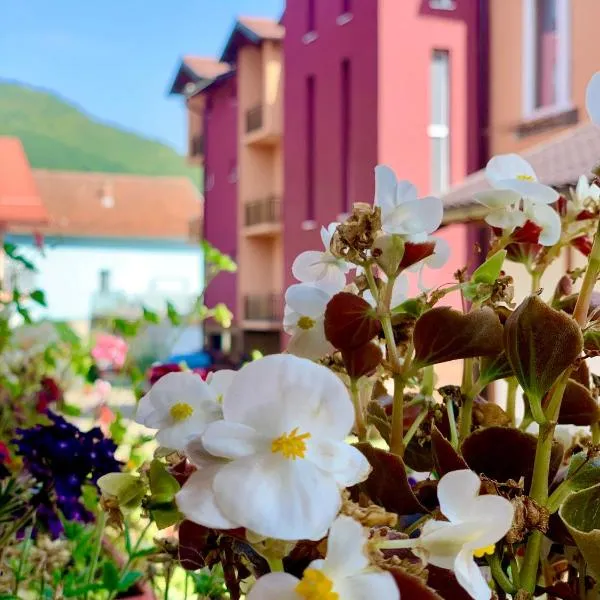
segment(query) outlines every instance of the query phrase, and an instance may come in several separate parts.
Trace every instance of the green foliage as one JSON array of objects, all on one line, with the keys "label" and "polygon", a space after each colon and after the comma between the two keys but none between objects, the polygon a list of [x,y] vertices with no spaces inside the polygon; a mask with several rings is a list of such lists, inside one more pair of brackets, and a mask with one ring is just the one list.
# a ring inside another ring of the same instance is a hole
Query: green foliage
[{"label": "green foliage", "polygon": [[201,244],[206,262],[209,267],[209,272],[214,274],[222,271],[229,272],[233,272],[237,271],[237,266],[232,258],[222,253],[207,241],[203,240]]},{"label": "green foliage", "polygon": [[21,139],[32,167],[46,169],[140,174],[145,175],[185,176],[200,184],[198,170],[188,166],[184,158],[167,145],[95,120],[75,106],[48,92],[13,83],[0,83],[0,135],[12,135]]}]

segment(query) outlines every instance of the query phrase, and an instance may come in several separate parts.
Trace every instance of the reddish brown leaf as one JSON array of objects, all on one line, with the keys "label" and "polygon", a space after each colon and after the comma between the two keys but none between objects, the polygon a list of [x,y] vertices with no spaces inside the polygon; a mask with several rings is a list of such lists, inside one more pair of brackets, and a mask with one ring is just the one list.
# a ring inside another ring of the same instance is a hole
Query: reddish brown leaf
[{"label": "reddish brown leaf", "polygon": [[457,470],[468,469],[468,465],[464,460],[452,446],[450,442],[444,437],[434,424],[431,433],[432,451],[434,464],[436,471],[440,477],[449,472]]},{"label": "reddish brown leaf", "polygon": [[393,576],[400,591],[400,597],[404,599],[425,600],[444,600],[444,598],[436,593],[433,589],[428,586],[418,577],[409,573],[400,567],[394,567],[388,570]]},{"label": "reddish brown leaf", "polygon": [[573,380],[579,383],[585,387],[589,389],[590,385],[590,374],[588,366],[585,360],[581,360],[581,361],[577,369],[573,371],[570,377]]},{"label": "reddish brown leaf", "polygon": [[389,512],[393,512],[401,516],[411,514],[428,512],[417,500],[408,481],[405,464],[399,456],[374,447],[364,441],[355,445],[363,453],[370,463],[372,470],[367,480],[357,486],[359,490],[369,497],[373,502],[382,506]]},{"label": "reddish brown leaf", "polygon": [[383,355],[381,349],[376,343],[368,342],[367,344],[351,349],[342,351],[342,357],[349,376],[353,378],[359,378],[359,377],[372,374],[383,359]]},{"label": "reddish brown leaf", "polygon": [[471,596],[461,587],[452,571],[448,569],[444,569],[432,565],[428,565],[428,578],[427,583],[429,587],[433,588],[436,592],[440,594],[442,598],[449,600],[471,600]]},{"label": "reddish brown leaf", "polygon": [[381,324],[374,314],[374,310],[369,303],[355,294],[345,292],[341,292],[333,296],[326,308],[324,325],[326,338],[339,350],[351,350],[367,343],[381,332]]},{"label": "reddish brown leaf", "polygon": [[409,267],[434,254],[435,250],[435,242],[430,242],[416,243],[406,242],[404,248],[404,253],[398,270],[399,272]]},{"label": "reddish brown leaf", "polygon": [[[512,479],[518,482],[522,475],[525,479],[526,491],[531,484],[537,441],[537,436],[522,432],[516,429],[504,427],[490,427],[472,432],[464,441],[461,447],[462,456],[471,469],[480,475],[484,475],[498,482],[502,483]],[[552,447],[549,481],[553,480],[561,464],[563,455],[563,447],[561,443],[555,440]]]},{"label": "reddish brown leaf", "polygon": [[600,408],[588,389],[571,378],[566,387],[560,409],[558,420],[558,424],[569,424],[581,426],[590,425],[600,420]]},{"label": "reddish brown leaf", "polygon": [[423,314],[416,322],[414,330],[415,357],[418,365],[423,366],[444,362],[457,359],[482,356],[497,355],[502,352],[502,326],[498,317],[492,309],[486,307],[464,314],[448,307],[436,307]]},{"label": "reddish brown leaf", "polygon": [[583,349],[583,337],[579,325],[565,313],[551,308],[535,294],[525,299],[507,320],[504,329],[504,337],[506,356],[519,382],[528,396],[541,400],[561,373],[575,361]]}]

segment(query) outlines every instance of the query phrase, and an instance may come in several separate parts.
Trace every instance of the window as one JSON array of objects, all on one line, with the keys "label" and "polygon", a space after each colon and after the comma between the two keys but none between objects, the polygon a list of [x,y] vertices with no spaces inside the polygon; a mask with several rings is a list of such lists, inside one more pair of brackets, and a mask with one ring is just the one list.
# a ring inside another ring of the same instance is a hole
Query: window
[{"label": "window", "polygon": [[337,25],[341,26],[346,24],[353,20],[352,9],[352,0],[341,0],[341,8],[340,6],[341,11],[339,15],[337,16],[336,21]]},{"label": "window", "polygon": [[215,178],[214,173],[208,173],[206,176],[204,190],[205,188],[205,192],[210,191],[214,188],[215,180]]},{"label": "window", "polygon": [[348,213],[350,210],[349,185],[350,140],[351,114],[351,79],[350,62],[348,59],[344,59],[341,64],[341,83],[340,87],[341,97],[341,108],[340,112],[341,118],[341,201],[341,213]]},{"label": "window", "polygon": [[456,8],[456,4],[455,0],[429,0],[429,7],[433,9],[442,10],[453,10]]},{"label": "window", "polygon": [[316,29],[316,0],[307,0],[307,32],[314,32]]},{"label": "window", "polygon": [[440,194],[448,189],[450,177],[450,151],[449,128],[450,121],[449,117],[450,107],[450,75],[449,52],[445,50],[434,50],[431,57],[430,76],[430,124],[428,130],[428,134],[430,138],[430,169],[431,193]]},{"label": "window", "polygon": [[341,9],[342,14],[346,14],[351,12],[352,10],[352,0],[342,0],[342,11]]},{"label": "window", "polygon": [[99,289],[100,293],[108,293],[110,290],[110,271],[105,269],[99,271]]},{"label": "window", "polygon": [[236,183],[238,180],[237,168],[237,164],[235,159],[231,159],[229,165],[229,170],[228,179],[229,183]]},{"label": "window", "polygon": [[524,13],[523,106],[525,118],[535,117],[536,113],[544,113],[568,109],[570,105],[570,0],[524,0]]},{"label": "window", "polygon": [[311,221],[315,219],[315,148],[316,150],[315,138],[315,76],[311,75],[306,78],[306,159],[307,203],[306,216],[307,220]]}]

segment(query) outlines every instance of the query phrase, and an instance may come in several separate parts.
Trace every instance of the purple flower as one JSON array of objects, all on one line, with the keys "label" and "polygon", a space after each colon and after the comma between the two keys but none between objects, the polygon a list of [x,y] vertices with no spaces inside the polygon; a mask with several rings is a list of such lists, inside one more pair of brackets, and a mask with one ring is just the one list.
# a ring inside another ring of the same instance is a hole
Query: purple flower
[{"label": "purple flower", "polygon": [[95,484],[102,475],[120,470],[121,463],[115,459],[116,444],[112,440],[106,439],[99,428],[94,428],[87,432],[83,432],[55,413],[48,411],[47,416],[52,421],[52,425],[37,425],[31,428],[17,430],[18,437],[14,440],[17,449],[16,454],[22,457],[24,465],[34,478],[42,484],[42,490],[32,501],[38,505],[37,514],[37,521],[45,524],[50,534],[55,537],[63,530],[58,514],[59,510],[67,520],[89,522],[93,520],[93,515],[85,507],[81,501],[83,485],[87,483]]}]

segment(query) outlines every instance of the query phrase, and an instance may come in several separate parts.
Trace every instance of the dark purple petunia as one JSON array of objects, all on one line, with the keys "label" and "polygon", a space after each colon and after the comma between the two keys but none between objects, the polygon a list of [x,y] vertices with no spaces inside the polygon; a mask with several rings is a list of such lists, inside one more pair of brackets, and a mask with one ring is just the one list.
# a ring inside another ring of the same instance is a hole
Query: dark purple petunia
[{"label": "dark purple petunia", "polygon": [[89,522],[93,520],[93,515],[85,507],[81,501],[83,485],[87,483],[95,484],[102,475],[120,470],[121,463],[115,459],[116,444],[112,440],[106,439],[99,428],[94,428],[87,432],[83,432],[55,413],[48,411],[47,416],[53,423],[49,425],[37,425],[31,428],[17,430],[18,437],[14,440],[17,449],[16,454],[22,457],[25,467],[37,481],[42,484],[42,490],[32,501],[38,505],[36,521],[44,524],[51,535],[56,538],[63,529],[58,515],[59,510],[67,520]]}]

